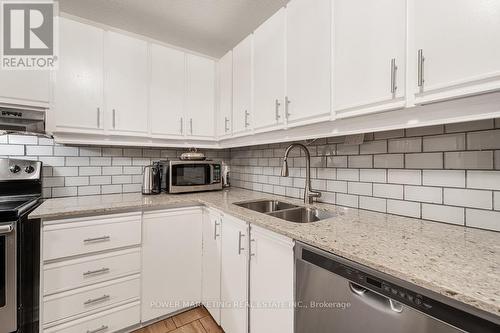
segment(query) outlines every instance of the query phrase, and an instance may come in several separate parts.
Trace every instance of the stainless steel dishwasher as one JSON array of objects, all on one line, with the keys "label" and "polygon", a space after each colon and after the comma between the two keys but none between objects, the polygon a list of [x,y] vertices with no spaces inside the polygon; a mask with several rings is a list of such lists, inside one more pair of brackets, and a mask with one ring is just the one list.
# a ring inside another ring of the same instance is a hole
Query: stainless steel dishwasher
[{"label": "stainless steel dishwasher", "polygon": [[295,249],[296,278],[295,285],[296,306],[295,317],[295,333],[396,333],[401,332],[415,333],[500,332],[500,318],[423,289],[414,285],[310,246],[297,242]]}]

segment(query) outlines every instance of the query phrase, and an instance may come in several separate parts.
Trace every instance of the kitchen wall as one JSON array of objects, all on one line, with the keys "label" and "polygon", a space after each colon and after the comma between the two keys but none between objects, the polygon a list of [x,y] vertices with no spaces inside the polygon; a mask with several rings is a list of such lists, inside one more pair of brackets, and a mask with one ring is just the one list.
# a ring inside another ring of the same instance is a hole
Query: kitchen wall
[{"label": "kitchen wall", "polygon": [[[343,137],[320,139],[309,143],[312,169],[312,188],[322,191],[321,201],[333,204],[480,228],[500,231],[500,119],[366,134],[364,143],[360,145],[345,145]],[[290,156],[290,177],[279,177],[281,160],[289,143],[231,149],[231,181],[233,186],[298,198],[302,197],[305,180],[305,160],[300,150],[294,149]]]},{"label": "kitchen wall", "polygon": [[[58,145],[51,139],[32,136],[9,135],[0,137],[0,157],[6,157],[35,160],[41,160],[44,164],[43,174],[44,198],[59,197],[141,192],[143,166],[151,164],[152,161],[180,156],[186,149],[166,149],[150,148],[70,146]],[[224,159],[228,151],[205,151],[205,155],[211,158]]]}]

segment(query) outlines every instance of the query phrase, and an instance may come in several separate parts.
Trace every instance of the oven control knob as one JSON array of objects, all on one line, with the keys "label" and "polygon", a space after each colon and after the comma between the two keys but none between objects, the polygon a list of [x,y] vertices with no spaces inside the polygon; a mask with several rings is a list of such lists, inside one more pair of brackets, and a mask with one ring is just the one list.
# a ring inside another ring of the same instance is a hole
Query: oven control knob
[{"label": "oven control knob", "polygon": [[33,173],[35,170],[35,168],[33,166],[29,165],[25,167],[25,172],[29,174]]},{"label": "oven control knob", "polygon": [[11,165],[9,169],[11,173],[17,173],[22,169],[17,165]]}]

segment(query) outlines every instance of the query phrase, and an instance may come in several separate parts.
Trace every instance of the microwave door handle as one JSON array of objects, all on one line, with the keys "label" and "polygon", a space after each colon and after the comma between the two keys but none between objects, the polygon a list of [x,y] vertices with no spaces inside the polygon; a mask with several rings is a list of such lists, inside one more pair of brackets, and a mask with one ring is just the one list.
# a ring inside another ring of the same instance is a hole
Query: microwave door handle
[{"label": "microwave door handle", "polygon": [[214,182],[214,166],[213,164],[209,164],[210,168],[210,184],[213,184]]}]

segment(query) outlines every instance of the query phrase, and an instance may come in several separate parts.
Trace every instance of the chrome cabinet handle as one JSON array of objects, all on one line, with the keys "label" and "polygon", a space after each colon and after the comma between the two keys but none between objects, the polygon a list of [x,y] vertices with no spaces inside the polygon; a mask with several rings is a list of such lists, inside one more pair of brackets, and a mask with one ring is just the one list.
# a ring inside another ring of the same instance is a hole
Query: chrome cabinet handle
[{"label": "chrome cabinet handle", "polygon": [[116,127],[116,111],[114,108],[112,111],[112,121],[113,129],[117,128]]},{"label": "chrome cabinet handle", "polygon": [[96,329],[92,330],[87,330],[86,333],[98,333],[106,330],[109,329],[109,326],[105,325],[102,325],[102,326]]},{"label": "chrome cabinet handle", "polygon": [[254,239],[250,239],[250,252],[249,250],[250,254],[250,257],[254,257],[256,255],[254,251],[254,253],[252,253],[252,247],[253,249],[252,243],[254,243],[257,241]]},{"label": "chrome cabinet handle", "polygon": [[111,270],[108,268],[102,268],[97,270],[84,272],[83,275],[85,277],[92,275],[103,274],[107,273]]},{"label": "chrome cabinet handle", "polygon": [[7,234],[13,231],[14,227],[14,224],[12,223],[9,224],[0,226],[0,235],[3,234]]},{"label": "chrome cabinet handle", "polygon": [[289,109],[289,105],[291,102],[288,97],[289,96],[285,96],[285,116],[287,120],[291,114],[290,115]]},{"label": "chrome cabinet handle", "polygon": [[245,110],[245,128],[246,128],[250,125],[248,121],[249,114],[248,110]]},{"label": "chrome cabinet handle", "polygon": [[183,119],[181,116],[180,121],[180,134],[183,134]]},{"label": "chrome cabinet handle", "polygon": [[239,230],[238,246],[238,255],[241,255],[241,252],[246,249],[243,247],[242,246],[242,237],[246,236],[240,231]]},{"label": "chrome cabinet handle", "polygon": [[190,133],[192,136],[193,132],[193,120],[194,119],[190,118]]},{"label": "chrome cabinet handle", "polygon": [[280,121],[279,120],[281,117],[279,111],[280,105],[281,105],[278,99],[276,99],[275,102],[275,117],[276,121]]},{"label": "chrome cabinet handle", "polygon": [[100,109],[101,108],[97,107],[97,128],[100,128]]},{"label": "chrome cabinet handle", "polygon": [[228,132],[229,131],[228,124],[229,120],[226,116],[225,119],[225,132]]},{"label": "chrome cabinet handle", "polygon": [[220,226],[220,222],[219,224],[217,221],[215,221],[214,226],[214,240],[218,239],[216,238],[220,236],[221,235],[217,233],[217,227]]},{"label": "chrome cabinet handle", "polygon": [[423,54],[423,49],[419,49],[418,52],[418,87],[423,87],[425,81],[424,78],[424,64],[425,58]]},{"label": "chrome cabinet handle", "polygon": [[396,79],[397,71],[398,68],[396,64],[396,59],[394,58],[392,59],[391,60],[391,85],[390,90],[392,94],[395,94],[397,89]]},{"label": "chrome cabinet handle", "polygon": [[92,238],[84,239],[83,241],[84,243],[88,243],[103,242],[110,241],[110,236],[101,236],[103,237]]},{"label": "chrome cabinet handle", "polygon": [[102,296],[94,299],[90,299],[84,302],[83,304],[85,305],[89,305],[100,302],[106,301],[110,299],[110,295],[104,295]]}]

